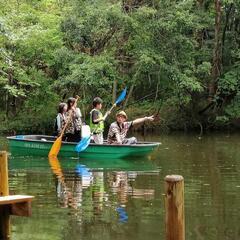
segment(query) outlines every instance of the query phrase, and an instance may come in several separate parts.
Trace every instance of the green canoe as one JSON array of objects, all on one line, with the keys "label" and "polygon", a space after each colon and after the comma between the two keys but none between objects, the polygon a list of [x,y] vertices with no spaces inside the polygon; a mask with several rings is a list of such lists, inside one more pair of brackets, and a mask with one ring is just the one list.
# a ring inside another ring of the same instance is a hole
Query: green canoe
[{"label": "green canoe", "polygon": [[[133,157],[142,157],[147,155],[155,149],[160,143],[154,142],[140,142],[133,145],[121,145],[109,144],[105,143],[101,145],[99,144],[90,143],[89,147],[84,151],[79,154],[80,158],[111,159],[115,159]],[[51,148],[53,143],[56,139],[56,137],[43,135],[20,135],[8,137],[10,147],[10,151],[12,154],[29,155],[47,156]],[[59,155],[61,157],[78,157],[78,153],[75,151],[75,147],[78,143],[66,142],[63,141]]]}]

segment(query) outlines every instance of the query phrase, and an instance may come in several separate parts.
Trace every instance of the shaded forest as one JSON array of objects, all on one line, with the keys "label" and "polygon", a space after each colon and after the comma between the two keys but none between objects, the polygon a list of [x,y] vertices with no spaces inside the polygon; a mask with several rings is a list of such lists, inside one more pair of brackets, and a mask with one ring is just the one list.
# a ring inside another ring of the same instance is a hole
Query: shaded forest
[{"label": "shaded forest", "polygon": [[65,101],[69,97],[77,94],[81,97],[79,105],[87,121],[93,97],[100,96],[104,101],[106,110],[126,85],[129,89],[126,101],[119,108],[124,108],[131,118],[153,113],[159,109],[163,120],[159,123],[155,123],[154,127],[163,127],[169,129],[210,129],[234,127],[240,126],[240,0],[186,0],[182,1],[152,0],[95,0],[0,0],[0,119],[1,123],[0,131],[9,132],[37,132],[42,133],[51,131],[59,102]]}]

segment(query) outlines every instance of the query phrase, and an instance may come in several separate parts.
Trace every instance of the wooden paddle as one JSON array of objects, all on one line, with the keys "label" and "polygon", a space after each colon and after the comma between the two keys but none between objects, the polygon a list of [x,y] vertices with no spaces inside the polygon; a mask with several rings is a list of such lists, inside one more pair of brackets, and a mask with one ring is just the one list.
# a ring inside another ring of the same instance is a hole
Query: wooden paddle
[{"label": "wooden paddle", "polygon": [[[67,126],[68,126],[69,123],[72,117],[73,112],[72,109],[66,123],[63,128],[60,135],[55,141],[52,146],[50,151],[48,155],[49,157],[52,156],[57,156],[60,150],[62,142],[62,138]],[[79,98],[79,96],[76,97],[75,106]]]}]

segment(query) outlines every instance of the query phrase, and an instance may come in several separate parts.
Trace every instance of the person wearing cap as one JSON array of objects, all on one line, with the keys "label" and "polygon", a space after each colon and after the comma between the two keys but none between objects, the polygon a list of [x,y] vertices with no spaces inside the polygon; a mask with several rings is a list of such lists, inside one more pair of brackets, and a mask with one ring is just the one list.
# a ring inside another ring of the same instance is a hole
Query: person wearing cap
[{"label": "person wearing cap", "polygon": [[127,138],[126,138],[128,131],[132,126],[148,121],[152,121],[154,120],[154,116],[145,117],[136,119],[132,121],[127,121],[127,114],[123,111],[121,111],[116,114],[116,121],[110,125],[109,131],[108,133],[107,142],[110,144],[125,144],[130,145],[128,144],[133,144],[137,143],[137,139],[135,137]]},{"label": "person wearing cap", "polygon": [[102,104],[103,102],[101,98],[99,97],[95,97],[92,104],[93,106],[93,108],[90,113],[90,128],[93,135],[93,139],[96,144],[103,144],[103,140],[104,124],[105,119],[107,115],[106,113],[104,117],[100,110],[102,109]]}]

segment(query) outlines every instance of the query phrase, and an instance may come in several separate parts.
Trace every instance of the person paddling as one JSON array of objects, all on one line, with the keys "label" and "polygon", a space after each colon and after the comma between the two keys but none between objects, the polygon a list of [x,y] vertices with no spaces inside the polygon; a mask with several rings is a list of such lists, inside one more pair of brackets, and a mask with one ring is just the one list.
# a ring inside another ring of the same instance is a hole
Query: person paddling
[{"label": "person paddling", "polygon": [[65,125],[66,121],[67,104],[65,103],[60,103],[58,108],[58,112],[57,116],[55,120],[55,131],[59,137],[59,135],[60,135],[64,125]]},{"label": "person paddling", "polygon": [[143,123],[147,121],[152,121],[154,120],[154,116],[145,117],[136,119],[132,121],[127,121],[127,114],[123,111],[121,111],[116,114],[116,122],[112,123],[110,126],[108,134],[107,141],[110,144],[126,144],[128,145],[137,143],[137,139],[135,137],[127,138],[126,137],[128,132],[131,127],[137,124]]},{"label": "person paddling", "polygon": [[94,99],[92,104],[93,106],[93,108],[90,113],[90,125],[91,131],[93,135],[93,139],[96,144],[103,144],[103,140],[104,124],[105,119],[109,112],[103,116],[103,115],[100,110],[102,109],[102,104],[103,102],[101,98],[97,97],[95,98]]},{"label": "person paddling", "polygon": [[82,115],[80,110],[76,105],[76,99],[72,97],[70,97],[67,102],[67,106],[68,106],[66,115],[67,119],[70,115],[71,111],[73,112],[71,116],[71,118],[65,132],[66,132],[66,141],[71,142],[77,142],[81,140],[81,133],[82,119]]}]

